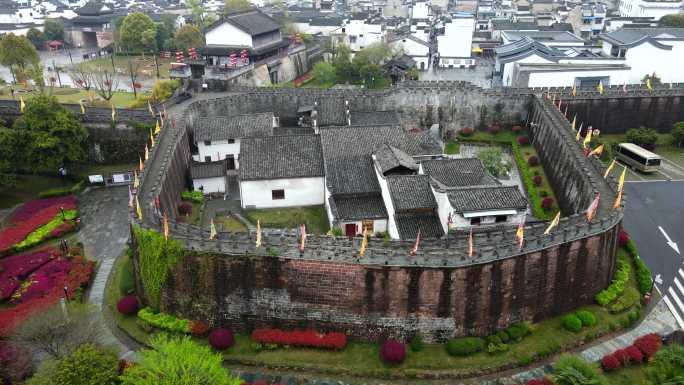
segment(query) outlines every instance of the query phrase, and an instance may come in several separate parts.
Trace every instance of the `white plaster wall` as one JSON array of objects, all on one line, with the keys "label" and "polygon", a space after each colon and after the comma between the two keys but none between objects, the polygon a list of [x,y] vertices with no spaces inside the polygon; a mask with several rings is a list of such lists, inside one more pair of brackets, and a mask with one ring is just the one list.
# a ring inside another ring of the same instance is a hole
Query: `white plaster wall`
[{"label": "white plaster wall", "polygon": [[429,6],[428,2],[416,2],[418,3],[414,4],[411,10],[411,17],[414,19],[427,19],[429,15]]},{"label": "white plaster wall", "polygon": [[[324,203],[325,194],[324,177],[313,177],[311,178],[298,178],[276,179],[252,181],[240,181],[241,203],[242,208],[249,206],[253,206],[258,209],[266,208],[323,205]],[[272,191],[280,189],[285,190],[285,199],[272,200]]]},{"label": "white plaster wall", "polygon": [[446,193],[437,192],[431,185],[431,189],[435,198],[437,205],[437,213],[444,232],[447,233],[448,221],[449,213],[452,212],[452,207],[449,201]]},{"label": "white plaster wall", "polygon": [[528,87],[572,87],[577,77],[608,77],[609,81],[603,86],[614,85],[621,85],[626,82],[630,75],[630,70],[613,70],[579,71],[564,71],[542,72],[530,73]]},{"label": "white plaster wall", "polygon": [[319,26],[311,25],[308,23],[294,23],[298,31],[309,34],[314,35],[319,33],[324,36],[328,36],[332,33],[336,33],[341,31],[342,26]]},{"label": "white plaster wall", "polygon": [[630,74],[628,82],[635,84],[640,83],[645,75],[655,73],[665,83],[684,81],[684,72],[681,64],[684,60],[684,42],[680,41],[662,41],[662,43],[673,47],[672,50],[664,50],[656,47],[649,43],[645,43],[635,47],[627,49],[625,57],[627,65],[632,68]]},{"label": "white plaster wall", "polygon": [[226,187],[226,177],[215,177],[211,178],[193,179],[193,187],[195,191],[200,191],[200,186],[203,186],[203,191],[205,194],[214,193],[225,193]]},{"label": "white plaster wall", "polygon": [[388,216],[387,231],[392,239],[400,239],[398,231],[394,217],[395,211],[391,197],[385,177],[381,175],[375,167],[374,168],[375,174],[380,186],[382,196]]},{"label": "white plaster wall", "polygon": [[326,184],[324,180],[324,203],[328,218],[329,223],[329,227],[331,228],[335,227],[335,222],[334,224],[335,219],[333,216],[331,207],[330,206],[330,199],[329,199],[331,195],[328,188],[327,187],[327,182]]},{"label": "white plaster wall", "polygon": [[516,63],[552,63],[548,60],[536,55],[532,55],[525,58],[515,62],[508,62],[503,65],[502,76],[503,86],[510,86],[513,79],[513,74],[514,68]]},{"label": "white plaster wall", "polygon": [[205,34],[206,45],[231,45],[252,47],[252,39],[250,35],[227,22],[220,25]]},{"label": "white plaster wall", "polygon": [[443,57],[451,57],[470,58],[472,46],[472,37],[475,23],[474,18],[460,17],[452,19],[451,23],[445,24],[445,31],[443,35],[437,37],[438,53]]},{"label": "white plaster wall", "polygon": [[383,35],[382,32],[382,26],[379,24],[365,24],[365,20],[350,20],[345,27],[345,32],[348,37],[356,36],[356,42],[348,44],[354,53],[365,47],[371,44],[381,41]]},{"label": "white plaster wall", "polygon": [[199,141],[198,144],[199,162],[205,162],[205,156],[211,156],[211,161],[216,161],[226,159],[227,155],[234,155],[236,162],[236,168],[237,166],[237,161],[240,151],[240,140],[235,138],[235,143],[229,143],[226,141],[212,141],[210,145],[205,145],[203,141]]}]

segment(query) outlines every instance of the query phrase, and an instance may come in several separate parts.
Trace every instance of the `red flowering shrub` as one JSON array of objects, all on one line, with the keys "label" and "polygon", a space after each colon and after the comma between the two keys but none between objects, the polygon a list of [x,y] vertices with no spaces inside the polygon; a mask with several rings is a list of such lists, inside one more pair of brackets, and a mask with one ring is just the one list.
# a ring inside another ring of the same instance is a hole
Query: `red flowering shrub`
[{"label": "red flowering shrub", "polygon": [[532,379],[527,382],[526,385],[553,385],[553,384],[549,379],[545,378],[542,378],[538,379]]},{"label": "red flowering shrub", "polygon": [[464,136],[469,136],[473,134],[475,130],[471,127],[463,127],[465,128],[461,129],[460,134]]},{"label": "red flowering shrub", "polygon": [[132,295],[122,297],[117,304],[117,310],[121,313],[125,315],[134,315],[138,313],[139,307],[139,302],[136,296]]},{"label": "red flowering shrub", "polygon": [[634,345],[627,347],[625,350],[628,355],[631,362],[631,363],[635,364],[639,364],[643,362],[643,355],[640,350],[635,346]]},{"label": "red flowering shrub", "polygon": [[224,350],[234,345],[234,337],[232,332],[227,329],[219,328],[213,330],[209,335],[208,340],[210,345],[215,349],[220,350]]},{"label": "red flowering shrub", "polygon": [[533,167],[538,165],[539,164],[539,160],[537,156],[532,155],[532,156],[529,157],[527,161],[528,165],[528,166]]},{"label": "red flowering shrub", "polygon": [[10,308],[0,311],[0,336],[9,336],[15,328],[23,321],[36,312],[44,311],[45,310],[59,301],[60,296],[58,292],[52,293],[49,296],[41,298],[28,302],[19,304]]},{"label": "red flowering shrub", "polygon": [[188,215],[192,213],[192,204],[191,204],[187,202],[183,202],[179,204],[178,209],[179,213],[182,215]]},{"label": "red flowering shrub", "polygon": [[271,344],[310,347],[314,347],[339,350],[345,348],[347,341],[347,336],[343,333],[332,332],[325,334],[312,330],[296,331],[285,331],[277,329],[257,329],[252,332],[251,338],[256,342]]},{"label": "red flowering shrub", "polygon": [[626,366],[630,364],[630,360],[629,355],[626,350],[627,349],[619,349],[613,353],[613,356],[619,361],[622,366]]},{"label": "red flowering shrub", "polygon": [[620,230],[619,234],[618,241],[620,247],[625,247],[628,243],[630,239],[629,234],[625,231],[624,230]]},{"label": "red flowering shrub", "polygon": [[517,138],[517,140],[518,144],[522,146],[527,145],[530,143],[529,138],[528,136],[521,136]]},{"label": "red flowering shrub", "polygon": [[643,354],[645,360],[647,360],[654,356],[661,347],[663,343],[659,335],[651,333],[640,337],[634,341],[633,345],[639,349]]},{"label": "red flowering shrub", "polygon": [[519,125],[514,125],[511,127],[511,131],[514,132],[519,132],[523,130],[523,127]]},{"label": "red flowering shrub", "polygon": [[621,368],[621,364],[619,360],[612,354],[611,354],[604,356],[601,361],[601,364],[604,370],[608,371],[612,371]]},{"label": "red flowering shrub", "polygon": [[405,345],[395,340],[386,340],[383,344],[380,350],[380,357],[382,360],[384,362],[392,364],[399,364],[403,362],[405,358],[406,354],[406,349]]},{"label": "red flowering shrub", "polygon": [[553,205],[553,198],[549,197],[546,197],[542,199],[541,206],[544,210],[550,210]]},{"label": "red flowering shrub", "polygon": [[533,182],[535,186],[540,186],[542,184],[543,180],[543,178],[539,175],[537,175],[533,177]]},{"label": "red flowering shrub", "polygon": [[74,196],[67,196],[65,197],[60,197],[36,200],[27,202],[18,209],[11,218],[8,226],[0,231],[0,256],[8,254],[14,245],[22,241],[32,232],[40,226],[47,223],[60,213],[61,206],[66,210],[72,210],[76,209],[76,200]]},{"label": "red flowering shrub", "polygon": [[19,286],[22,280],[37,269],[45,264],[60,253],[53,248],[46,248],[36,251],[11,256],[0,260],[0,302],[10,297]]},{"label": "red flowering shrub", "polygon": [[198,320],[191,320],[189,326],[189,331],[192,335],[197,336],[202,336],[206,335],[209,329],[209,325],[206,322]]}]

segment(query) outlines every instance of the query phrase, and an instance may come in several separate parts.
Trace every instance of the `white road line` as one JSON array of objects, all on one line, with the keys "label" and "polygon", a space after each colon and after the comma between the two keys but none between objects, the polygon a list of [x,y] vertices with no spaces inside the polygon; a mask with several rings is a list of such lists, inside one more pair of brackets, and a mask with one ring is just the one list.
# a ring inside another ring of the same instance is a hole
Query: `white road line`
[{"label": "white road line", "polygon": [[671,312],[675,318],[680,328],[684,329],[684,320],[681,318],[670,300],[666,294],[663,298],[666,304]]},{"label": "white road line", "polygon": [[682,278],[683,280],[684,278],[684,270],[681,269],[683,268],[679,268],[678,272],[679,274]]},{"label": "white road line", "polygon": [[664,157],[662,159],[667,163],[668,163],[675,168],[681,170],[679,171],[684,171],[684,167],[683,167],[672,161]]},{"label": "white road line", "polygon": [[[674,280],[675,285],[679,288],[681,294],[684,296],[684,287],[679,281],[677,277],[675,277]],[[684,310],[684,307],[681,309]]]},{"label": "white road line", "polygon": [[667,178],[669,178],[666,180],[672,180],[673,178],[662,170],[662,169],[658,170],[657,171],[657,172],[663,175]]},{"label": "white road line", "polygon": [[669,294],[673,297],[672,298],[677,304],[680,310],[684,310],[684,303],[682,303],[672,286],[671,285],[668,289]]}]

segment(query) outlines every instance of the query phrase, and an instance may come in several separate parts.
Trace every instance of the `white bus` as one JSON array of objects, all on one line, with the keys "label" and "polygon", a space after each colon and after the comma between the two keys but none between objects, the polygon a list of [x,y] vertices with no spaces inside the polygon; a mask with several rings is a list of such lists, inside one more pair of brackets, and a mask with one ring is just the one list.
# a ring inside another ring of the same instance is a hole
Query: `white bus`
[{"label": "white bus", "polygon": [[630,166],[633,169],[645,172],[654,172],[659,169],[661,162],[661,158],[660,156],[637,145],[632,143],[621,143],[616,146],[614,157]]}]

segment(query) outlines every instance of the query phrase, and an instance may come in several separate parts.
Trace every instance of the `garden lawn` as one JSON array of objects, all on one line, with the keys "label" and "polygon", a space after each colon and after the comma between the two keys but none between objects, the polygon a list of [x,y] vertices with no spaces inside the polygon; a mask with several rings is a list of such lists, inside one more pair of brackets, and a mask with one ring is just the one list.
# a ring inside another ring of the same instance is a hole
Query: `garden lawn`
[{"label": "garden lawn", "polygon": [[[156,67],[154,61],[154,57],[150,55],[145,55],[143,60],[143,56],[130,56],[134,63],[140,63],[140,77],[156,77]],[[111,57],[107,56],[107,57],[89,60],[83,62],[86,67],[93,70],[97,69],[99,67],[106,67],[111,70],[112,62]],[[128,76],[129,72],[129,67],[128,56],[120,55],[114,56],[114,61],[117,72]],[[169,58],[159,58],[158,56],[157,61],[159,65],[160,77],[163,78],[169,78],[169,65],[173,60]]]},{"label": "garden lawn", "polygon": [[445,146],[445,153],[449,155],[456,155],[460,153],[460,144],[456,142],[448,142]]},{"label": "garden lawn", "polygon": [[204,206],[204,202],[200,203],[197,202],[183,201],[184,202],[192,204],[192,211],[188,216],[179,214],[177,215],[177,219],[185,223],[197,225],[201,224],[203,214]]},{"label": "garden lawn", "polygon": [[215,224],[221,224],[222,227],[222,231],[235,232],[247,232],[248,230],[246,226],[239,220],[233,216],[219,216],[214,219]]},{"label": "garden lawn", "polygon": [[[59,102],[67,104],[78,104],[80,100],[89,100],[88,93],[84,90],[76,88],[66,88],[54,87],[52,89],[53,95],[57,98]],[[120,92],[116,91],[113,96],[112,101],[117,108],[128,108],[135,100],[134,96],[132,92]],[[7,92],[2,92],[0,95],[0,99],[8,100],[12,100],[11,95]],[[38,91],[31,91],[22,94],[25,101]],[[110,104],[107,102],[101,101],[99,106],[109,108]],[[95,99],[99,96],[95,91],[91,89],[91,94]],[[15,94],[14,100],[19,100],[19,94]]]},{"label": "garden lawn", "polygon": [[257,220],[259,220],[262,227],[275,228],[298,228],[303,222],[306,226],[308,233],[325,234],[329,229],[329,224],[326,212],[324,206],[311,206],[309,207],[289,208],[254,210],[245,210],[245,217],[256,226]]}]

